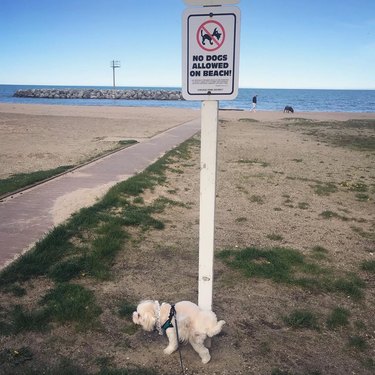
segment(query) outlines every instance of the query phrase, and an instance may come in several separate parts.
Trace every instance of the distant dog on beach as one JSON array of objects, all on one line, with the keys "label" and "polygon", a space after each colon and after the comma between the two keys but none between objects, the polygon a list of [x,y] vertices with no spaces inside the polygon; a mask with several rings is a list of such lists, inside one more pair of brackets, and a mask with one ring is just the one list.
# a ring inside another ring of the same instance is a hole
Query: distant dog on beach
[{"label": "distant dog on beach", "polygon": [[217,318],[214,312],[200,309],[196,304],[188,301],[182,301],[172,305],[163,302],[160,306],[159,301],[147,300],[141,302],[132,316],[134,324],[141,325],[145,331],[151,331],[155,329],[162,335],[164,331],[169,341],[169,345],[164,350],[164,354],[170,354],[177,350],[179,342],[189,342],[193,348],[199,355],[204,364],[210,361],[211,357],[209,351],[204,345],[204,341],[208,335],[209,338],[219,334],[225,322],[224,320],[217,321]]},{"label": "distant dog on beach", "polygon": [[294,111],[293,107],[289,106],[285,106],[284,111],[282,112],[287,113],[294,113]]}]

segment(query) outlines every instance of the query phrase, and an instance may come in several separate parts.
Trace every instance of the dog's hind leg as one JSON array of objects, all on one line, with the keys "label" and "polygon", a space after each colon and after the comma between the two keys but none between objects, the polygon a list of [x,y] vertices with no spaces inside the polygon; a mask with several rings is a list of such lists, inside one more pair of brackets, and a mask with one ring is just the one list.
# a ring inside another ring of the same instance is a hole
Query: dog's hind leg
[{"label": "dog's hind leg", "polygon": [[169,345],[164,349],[164,353],[168,355],[173,353],[173,352],[177,350],[178,346],[178,342],[175,330],[174,328],[170,328],[166,330],[166,334],[169,341]]},{"label": "dog's hind leg", "polygon": [[193,348],[199,355],[202,360],[202,363],[205,364],[209,362],[211,358],[209,351],[204,345],[205,336],[195,336],[195,338],[189,340]]},{"label": "dog's hind leg", "polygon": [[212,337],[216,335],[221,332],[222,328],[222,327],[226,322],[224,320],[220,320],[216,325],[212,327],[207,331],[207,335],[210,337]]}]

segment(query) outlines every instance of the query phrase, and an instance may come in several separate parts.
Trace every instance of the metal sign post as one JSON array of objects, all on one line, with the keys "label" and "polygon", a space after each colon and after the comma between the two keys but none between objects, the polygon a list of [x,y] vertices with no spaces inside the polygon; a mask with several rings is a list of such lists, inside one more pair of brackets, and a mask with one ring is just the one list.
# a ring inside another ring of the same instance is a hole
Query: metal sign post
[{"label": "metal sign post", "polygon": [[[235,98],[238,92],[239,44],[240,12],[237,7],[219,6],[187,8],[183,15],[182,93],[185,100],[202,100],[201,115],[200,207],[199,238],[198,304],[201,309],[212,310],[213,273],[215,213],[217,156],[218,100],[230,100]],[[236,3],[240,0],[185,0],[186,4],[197,5],[220,5],[226,3]]]}]

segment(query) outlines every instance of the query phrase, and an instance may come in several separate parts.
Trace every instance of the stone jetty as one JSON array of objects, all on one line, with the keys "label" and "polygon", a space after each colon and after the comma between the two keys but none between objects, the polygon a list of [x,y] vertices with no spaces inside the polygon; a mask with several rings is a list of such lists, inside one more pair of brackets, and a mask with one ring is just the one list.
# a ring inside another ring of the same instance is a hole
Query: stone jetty
[{"label": "stone jetty", "polygon": [[177,90],[139,89],[129,89],[125,90],[115,89],[26,89],[24,90],[20,89],[15,92],[13,96],[15,97],[34,98],[68,99],[114,99],[137,100],[183,100],[181,92]]}]

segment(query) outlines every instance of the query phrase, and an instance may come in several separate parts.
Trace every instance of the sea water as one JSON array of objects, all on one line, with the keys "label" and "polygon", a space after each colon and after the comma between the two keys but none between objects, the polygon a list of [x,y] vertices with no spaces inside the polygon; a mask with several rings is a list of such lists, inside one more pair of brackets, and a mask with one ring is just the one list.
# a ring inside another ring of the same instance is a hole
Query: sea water
[{"label": "sea water", "polygon": [[[375,112],[375,90],[329,90],[307,89],[272,89],[250,88],[240,88],[236,99],[229,101],[220,101],[220,108],[225,109],[238,109],[247,110],[252,108],[252,97],[258,94],[258,102],[257,109],[265,111],[282,111],[286,105],[293,107],[296,112]],[[0,85],[0,102],[7,103],[72,105],[103,106],[127,106],[137,107],[141,106],[154,107],[187,108],[193,108],[197,109],[201,106],[200,101],[127,100],[95,99],[54,99],[32,98],[17,98],[12,95],[19,89],[42,88],[48,89],[57,88],[110,89],[113,87],[99,86],[59,86],[17,85]],[[157,90],[164,89],[168,90],[181,89],[177,87],[116,87],[116,89],[146,89]]]}]

